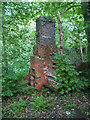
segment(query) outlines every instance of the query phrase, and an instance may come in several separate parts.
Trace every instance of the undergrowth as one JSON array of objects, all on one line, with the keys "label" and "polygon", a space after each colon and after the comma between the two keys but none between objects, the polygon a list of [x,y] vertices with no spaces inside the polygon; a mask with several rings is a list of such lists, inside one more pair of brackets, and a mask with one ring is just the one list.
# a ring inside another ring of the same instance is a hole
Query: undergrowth
[{"label": "undergrowth", "polygon": [[84,87],[88,87],[88,79],[84,78],[86,77],[81,77],[80,79],[79,74],[82,72],[77,72],[72,64],[71,62],[70,64],[70,61],[67,55],[63,54],[64,55],[58,54],[54,57],[55,59],[56,67],[54,71],[54,72],[56,75],[56,81],[60,83],[61,84],[56,84],[55,86],[57,90],[60,90],[60,94],[66,94],[70,92],[70,91],[74,91],[79,92],[80,90],[86,88]]}]

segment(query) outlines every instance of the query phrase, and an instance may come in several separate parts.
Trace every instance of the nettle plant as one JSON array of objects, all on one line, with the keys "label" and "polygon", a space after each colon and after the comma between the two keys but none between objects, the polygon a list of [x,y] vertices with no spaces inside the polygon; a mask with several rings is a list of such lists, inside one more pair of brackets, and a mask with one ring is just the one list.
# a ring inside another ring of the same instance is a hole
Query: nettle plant
[{"label": "nettle plant", "polygon": [[81,90],[79,89],[84,89],[84,87],[88,85],[88,81],[85,77],[84,79],[79,77],[79,74],[82,72],[77,72],[72,64],[71,62],[70,64],[70,61],[67,55],[64,54],[62,55],[59,53],[54,57],[55,59],[56,66],[54,72],[56,75],[56,82],[57,80],[60,84],[61,83],[61,85],[59,84],[56,84],[55,86],[57,90],[60,90],[60,93],[63,94],[69,93],[71,91],[75,91],[79,92]]}]

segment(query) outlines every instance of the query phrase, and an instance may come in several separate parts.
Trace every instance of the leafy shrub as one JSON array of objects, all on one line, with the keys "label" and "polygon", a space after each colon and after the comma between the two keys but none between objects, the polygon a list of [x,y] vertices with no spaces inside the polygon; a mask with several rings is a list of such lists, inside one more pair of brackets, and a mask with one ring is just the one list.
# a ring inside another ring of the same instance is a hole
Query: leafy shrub
[{"label": "leafy shrub", "polygon": [[2,96],[8,96],[8,97],[12,96],[17,93],[21,93],[22,91],[22,85],[24,80],[25,82],[24,77],[25,79],[27,72],[28,74],[28,70],[26,69],[27,65],[24,65],[24,69],[23,67],[23,63],[24,64],[26,63],[23,62],[18,63],[20,62],[14,62],[16,63],[9,62],[8,65],[8,71],[6,71],[6,68],[3,62],[2,67]]},{"label": "leafy shrub", "polygon": [[21,69],[16,69],[15,71],[12,67],[8,69],[8,73],[7,74],[4,70],[2,77],[2,96],[5,97],[3,96],[8,96],[9,97],[14,95],[14,94],[23,92],[23,88],[26,88],[27,81],[25,80],[24,79],[26,75],[26,73],[29,73],[23,69],[19,70]]},{"label": "leafy shrub", "polygon": [[39,111],[46,110],[46,108],[53,107],[54,107],[55,103],[56,102],[52,102],[51,96],[49,99],[44,97],[41,95],[40,97],[38,96],[34,97],[34,100],[35,101],[31,102],[32,107],[31,105],[32,109],[36,110],[34,111]]},{"label": "leafy shrub", "polygon": [[[21,83],[22,88],[20,89],[22,89],[22,93],[24,93],[28,95],[29,95],[33,93],[37,93],[36,89],[35,91],[36,88],[32,86],[27,86],[27,81],[23,81],[23,83]],[[22,86],[22,84],[23,84],[23,85]]]},{"label": "leafy shrub", "polygon": [[88,81],[85,77],[83,80],[83,82],[79,77],[79,73],[80,73],[82,72],[77,72],[74,67],[70,62],[68,56],[67,56],[63,54],[64,55],[58,54],[55,56],[56,68],[54,72],[56,73],[56,82],[57,80],[60,84],[61,82],[61,85],[57,84],[56,87],[58,89],[60,89],[60,93],[63,94],[68,93],[70,91],[77,91],[77,92],[81,90],[79,89],[84,89],[84,87],[88,85]]},{"label": "leafy shrub", "polygon": [[21,91],[21,90],[19,86],[19,81],[15,79],[13,79],[3,78],[2,81],[2,96],[5,97],[3,96],[8,96],[8,97],[12,96],[16,93]]}]

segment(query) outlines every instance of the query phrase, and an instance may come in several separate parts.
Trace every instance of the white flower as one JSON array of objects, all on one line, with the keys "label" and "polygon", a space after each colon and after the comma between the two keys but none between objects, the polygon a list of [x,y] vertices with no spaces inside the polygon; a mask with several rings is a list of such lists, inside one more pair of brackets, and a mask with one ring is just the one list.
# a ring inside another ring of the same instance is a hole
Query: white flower
[{"label": "white flower", "polygon": [[66,111],[66,113],[67,115],[72,114],[68,111]]}]

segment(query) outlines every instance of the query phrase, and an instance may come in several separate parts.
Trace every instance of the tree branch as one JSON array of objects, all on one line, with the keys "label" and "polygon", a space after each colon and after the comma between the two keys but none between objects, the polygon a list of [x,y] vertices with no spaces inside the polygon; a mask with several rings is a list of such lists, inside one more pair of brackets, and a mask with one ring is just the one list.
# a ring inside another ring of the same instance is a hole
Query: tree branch
[{"label": "tree branch", "polygon": [[74,5],[70,7],[63,12],[62,11],[61,15],[68,11],[70,9],[74,7],[80,6],[82,5]]},{"label": "tree branch", "polygon": [[59,30],[60,36],[60,54],[63,54],[63,33],[62,26],[62,22],[60,16],[60,12],[58,11],[57,17]]}]

